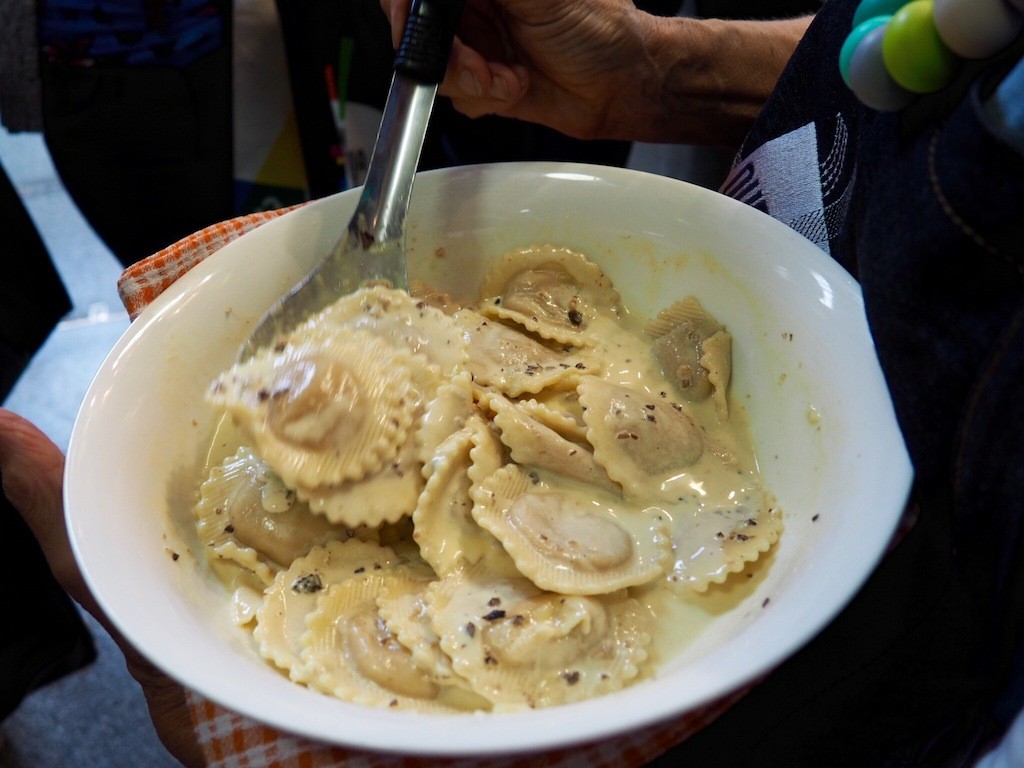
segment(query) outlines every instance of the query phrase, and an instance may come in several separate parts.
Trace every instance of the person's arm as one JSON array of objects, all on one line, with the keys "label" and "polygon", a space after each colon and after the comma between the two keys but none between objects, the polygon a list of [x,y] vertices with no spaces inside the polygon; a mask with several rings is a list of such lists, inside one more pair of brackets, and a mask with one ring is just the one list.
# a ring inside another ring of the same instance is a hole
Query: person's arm
[{"label": "person's arm", "polygon": [[[696,143],[733,147],[739,143],[760,110],[812,17],[775,21],[730,21],[659,17],[639,11],[629,0],[469,0],[440,93],[450,97],[456,109],[470,116],[495,114],[546,125],[574,137]],[[406,0],[380,0],[390,20],[395,44],[399,40],[408,8]]]},{"label": "person's arm", "polygon": [[622,111],[616,114],[617,125],[608,127],[622,138],[654,142],[682,142],[731,147],[738,146],[756,118],[813,17],[809,16],[786,20],[750,21],[703,20],[648,16],[645,22],[653,28],[645,43],[652,64],[641,71],[641,85],[635,98],[624,102]]}]

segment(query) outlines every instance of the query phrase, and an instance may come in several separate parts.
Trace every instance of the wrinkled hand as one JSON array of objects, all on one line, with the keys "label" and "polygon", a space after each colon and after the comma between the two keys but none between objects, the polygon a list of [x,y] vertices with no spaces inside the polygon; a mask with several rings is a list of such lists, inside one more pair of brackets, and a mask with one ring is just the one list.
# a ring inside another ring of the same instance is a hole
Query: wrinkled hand
[{"label": "wrinkled hand", "polygon": [[168,750],[187,767],[205,765],[193,732],[183,689],[149,662],[123,638],[105,615],[88,589],[74,559],[64,522],[62,499],[64,457],[59,448],[30,422],[8,410],[0,408],[0,473],[3,483],[3,492],[22,516],[38,540],[53,574],[62,587],[109,632],[124,654],[129,672],[142,687],[156,731]]},{"label": "wrinkled hand", "polygon": [[[646,60],[643,42],[649,18],[626,0],[468,0],[440,93],[451,98],[456,109],[471,117],[493,114],[544,124],[578,138],[612,137],[619,131],[610,113],[617,98],[638,86],[635,73]],[[408,12],[408,0],[379,0],[390,21],[395,46],[399,42]]]}]

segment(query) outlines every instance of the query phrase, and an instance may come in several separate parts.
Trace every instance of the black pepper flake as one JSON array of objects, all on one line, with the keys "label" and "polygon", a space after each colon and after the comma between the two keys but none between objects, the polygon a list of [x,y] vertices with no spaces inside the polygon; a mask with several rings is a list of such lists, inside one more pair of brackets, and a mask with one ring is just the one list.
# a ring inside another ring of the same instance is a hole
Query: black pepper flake
[{"label": "black pepper flake", "polygon": [[819,519],[820,515],[818,514],[816,514],[811,517],[812,522],[816,522]]},{"label": "black pepper flake", "polygon": [[650,410],[654,410],[656,405],[652,404],[646,404],[645,403],[644,408]]},{"label": "black pepper flake", "polygon": [[464,626],[463,631],[471,638],[475,636],[476,630],[476,626],[471,621]]},{"label": "black pepper flake", "polygon": [[486,665],[497,665],[498,663],[497,659],[492,656],[492,655],[488,653],[483,660]]},{"label": "black pepper flake", "polygon": [[511,619],[512,624],[517,627],[521,626],[525,620],[522,614],[515,614]]},{"label": "black pepper flake", "polygon": [[531,483],[535,485],[539,483],[540,481],[539,475],[534,471],[528,472],[528,476],[530,479]]},{"label": "black pepper flake", "polygon": [[766,597],[762,603],[762,608],[767,607],[770,601],[770,598]]},{"label": "black pepper flake", "polygon": [[581,370],[585,369],[586,367],[583,362],[579,362],[575,364],[575,368]]},{"label": "black pepper flake", "polygon": [[389,703],[389,707],[397,707],[399,703],[397,699],[392,699]]},{"label": "black pepper flake", "polygon": [[177,561],[180,557],[179,553],[172,551],[170,552],[172,561]]},{"label": "black pepper flake", "polygon": [[654,415],[650,414],[647,414],[645,418],[646,418],[646,420],[652,423],[656,423],[656,419]]},{"label": "black pepper flake", "polygon": [[235,528],[232,524],[228,524],[223,529],[225,533],[230,534],[234,532]]},{"label": "black pepper flake", "polygon": [[270,393],[264,388],[262,388],[257,391],[257,398],[259,402],[264,402],[270,398]]},{"label": "black pepper flake", "polygon": [[757,526],[757,522],[754,518],[750,518],[745,521],[745,525],[750,526]]},{"label": "black pepper flake", "polygon": [[488,602],[488,606],[495,607],[501,604],[501,598],[496,596],[491,598]]},{"label": "black pepper flake", "polygon": [[361,566],[354,570],[354,574],[359,574],[365,572],[365,569],[366,570],[364,566]]},{"label": "black pepper flake", "polygon": [[487,621],[495,621],[504,618],[506,615],[506,610],[496,609],[481,617]]},{"label": "black pepper flake", "polygon": [[311,573],[297,578],[291,586],[291,589],[298,594],[312,594],[322,590],[323,585],[319,575],[315,573]]},{"label": "black pepper flake", "polygon": [[577,684],[580,679],[580,673],[577,671],[572,671],[561,674],[563,678],[567,684],[571,686]]},{"label": "black pepper flake", "polygon": [[581,325],[583,321],[583,316],[578,310],[574,309],[570,309],[567,314],[570,322],[574,325]]},{"label": "black pepper flake", "polygon": [[741,542],[746,541],[751,537],[747,535],[736,533],[735,536],[736,539]]}]

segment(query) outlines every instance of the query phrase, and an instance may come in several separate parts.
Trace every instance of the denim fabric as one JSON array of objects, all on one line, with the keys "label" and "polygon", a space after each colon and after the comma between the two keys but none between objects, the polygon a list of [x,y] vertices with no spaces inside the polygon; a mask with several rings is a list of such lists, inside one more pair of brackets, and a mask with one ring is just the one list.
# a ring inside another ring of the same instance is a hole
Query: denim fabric
[{"label": "denim fabric", "polygon": [[1015,148],[1017,152],[1024,154],[1024,62],[1019,62],[1003,80],[992,95],[986,101],[984,106],[985,112],[994,133]]},{"label": "denim fabric", "polygon": [[[1008,118],[993,122],[987,106],[1005,73],[1019,61],[1024,40],[994,60],[964,66],[958,80],[943,92],[922,98],[902,113],[879,114],[861,105],[841,81],[836,63],[857,2],[834,0],[824,4],[743,146],[723,190],[779,217],[820,245],[860,281],[877,351],[915,468],[916,525],[889,554],[849,606],[829,627],[719,720],[656,764],[667,766],[962,766],[972,765],[1003,734],[1024,701],[1020,681],[1024,607],[1024,255],[1024,159],[1007,132]],[[794,188],[795,171],[784,178],[780,157],[800,164],[809,153],[817,167],[812,189]],[[816,201],[816,207],[787,202],[793,197]]]}]

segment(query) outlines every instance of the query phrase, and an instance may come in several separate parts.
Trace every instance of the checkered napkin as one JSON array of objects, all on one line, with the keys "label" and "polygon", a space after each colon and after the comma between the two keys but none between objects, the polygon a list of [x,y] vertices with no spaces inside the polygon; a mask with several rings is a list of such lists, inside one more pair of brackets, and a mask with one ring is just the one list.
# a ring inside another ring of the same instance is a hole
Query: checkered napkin
[{"label": "checkered napkin", "polygon": [[[678,718],[626,735],[537,755],[445,760],[399,756],[324,745],[273,729],[224,708],[190,691],[186,692],[194,731],[209,768],[429,768],[631,768],[646,764],[714,720],[747,691],[739,690]],[[118,281],[119,294],[132,319],[185,272],[229,242],[298,206],[251,214],[212,225],[127,268]]]}]

